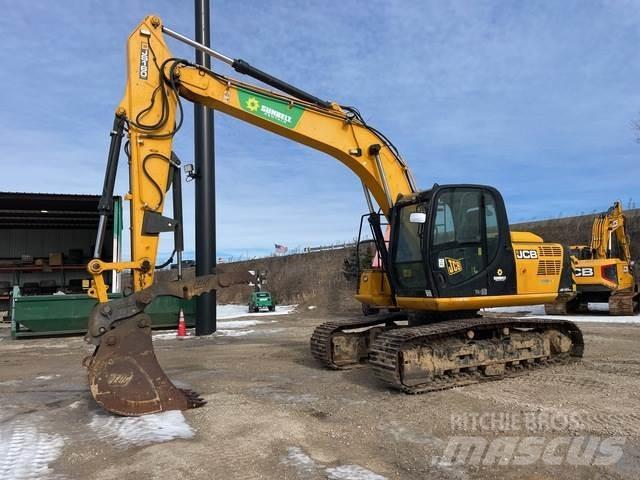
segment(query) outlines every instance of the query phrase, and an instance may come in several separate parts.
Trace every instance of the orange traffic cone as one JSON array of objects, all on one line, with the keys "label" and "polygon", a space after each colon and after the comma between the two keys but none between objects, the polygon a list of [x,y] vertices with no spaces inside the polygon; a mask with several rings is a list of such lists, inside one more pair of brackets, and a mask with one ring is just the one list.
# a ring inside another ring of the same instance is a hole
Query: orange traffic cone
[{"label": "orange traffic cone", "polygon": [[181,307],[179,317],[179,321],[177,333],[177,337],[179,338],[183,338],[187,336],[186,326],[184,314],[183,310]]}]

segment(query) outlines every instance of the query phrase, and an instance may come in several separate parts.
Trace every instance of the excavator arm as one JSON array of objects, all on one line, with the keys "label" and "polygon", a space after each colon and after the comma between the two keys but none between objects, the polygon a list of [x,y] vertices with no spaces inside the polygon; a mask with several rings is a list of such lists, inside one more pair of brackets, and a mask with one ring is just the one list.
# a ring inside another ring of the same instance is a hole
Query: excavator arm
[{"label": "excavator arm", "polygon": [[625,219],[620,202],[615,202],[613,206],[606,212],[594,219],[592,230],[592,235],[590,247],[592,251],[594,258],[599,259],[611,258],[612,254],[612,247],[614,235],[618,245],[619,252],[618,254],[620,259],[627,262],[631,262],[630,243],[629,238],[626,232],[626,226]]},{"label": "excavator arm", "polygon": [[[183,281],[179,269],[178,280],[171,285],[154,281],[160,232],[173,232],[179,268],[182,240],[180,160],[173,151],[173,139],[183,122],[181,98],[201,104],[325,153],[339,160],[361,179],[370,212],[375,212],[374,199],[383,214],[388,215],[396,200],[417,191],[410,171],[391,142],[367,123],[356,109],[324,101],[255,68],[242,60],[234,60],[188,39],[164,26],[157,16],[149,16],[140,23],[129,37],[127,47],[128,78],[124,96],[116,111],[102,197],[99,208],[100,218],[94,258],[86,267],[94,280],[89,294],[100,301],[91,313],[86,341],[97,346],[94,354],[86,359],[91,391],[97,402],[106,409],[122,415],[139,415],[171,409],[182,409],[202,405],[202,400],[196,394],[176,388],[162,371],[153,352],[150,335],[150,319],[143,311],[156,295],[170,295],[187,298],[210,290],[252,281],[249,275],[222,276],[213,274],[190,281]],[[130,201],[131,259],[125,262],[100,260],[107,219],[110,213],[120,150],[124,139],[129,163],[129,191],[124,198]],[[165,33],[189,44],[230,65],[236,70],[285,93],[281,93],[226,77],[172,56],[165,42]],[[132,270],[134,295],[109,301],[103,274],[114,270]],[[164,216],[164,205],[169,189],[173,189],[173,217]]]}]

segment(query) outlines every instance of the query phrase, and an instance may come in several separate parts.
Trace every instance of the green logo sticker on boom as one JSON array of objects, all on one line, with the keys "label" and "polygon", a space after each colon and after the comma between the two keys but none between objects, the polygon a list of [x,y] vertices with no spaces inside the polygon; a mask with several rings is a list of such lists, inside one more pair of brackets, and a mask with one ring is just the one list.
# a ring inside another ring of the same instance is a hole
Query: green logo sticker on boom
[{"label": "green logo sticker on boom", "polygon": [[258,93],[238,88],[238,95],[241,108],[246,111],[257,116],[291,129],[296,127],[304,111],[302,107],[295,105],[290,105],[289,103],[268,97]]}]

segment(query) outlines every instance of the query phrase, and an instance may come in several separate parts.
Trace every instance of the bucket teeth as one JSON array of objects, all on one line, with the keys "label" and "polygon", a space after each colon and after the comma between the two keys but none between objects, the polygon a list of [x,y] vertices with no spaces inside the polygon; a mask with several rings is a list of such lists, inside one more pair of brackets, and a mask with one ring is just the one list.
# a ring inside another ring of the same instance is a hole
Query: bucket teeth
[{"label": "bucket teeth", "polygon": [[180,389],[185,396],[188,402],[190,408],[198,408],[204,406],[207,402],[198,393],[193,391],[189,389]]}]

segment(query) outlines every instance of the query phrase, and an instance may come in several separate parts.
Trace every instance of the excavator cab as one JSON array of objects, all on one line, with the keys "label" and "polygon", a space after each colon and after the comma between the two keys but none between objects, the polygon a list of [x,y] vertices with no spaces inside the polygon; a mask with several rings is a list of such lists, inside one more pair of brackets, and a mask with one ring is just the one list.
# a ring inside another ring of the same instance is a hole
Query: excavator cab
[{"label": "excavator cab", "polygon": [[[418,194],[416,200],[406,205],[400,202],[393,213],[392,224],[397,225],[391,243],[391,274],[398,297],[461,297],[483,295],[502,295],[515,293],[514,258],[510,243],[509,226],[502,197],[496,189],[487,186],[467,185],[435,186],[432,190]],[[506,280],[494,281],[486,271],[501,268]],[[422,280],[422,289],[416,280]]]},{"label": "excavator cab", "polygon": [[[516,293],[515,259],[510,237],[509,225],[503,200],[497,189],[487,186],[463,185],[436,185],[431,189],[400,199],[394,206],[390,214],[391,233],[390,242],[375,241],[379,251],[388,249],[379,256],[384,260],[382,269],[389,274],[389,298],[427,299],[503,295],[512,295]],[[363,279],[374,274],[373,270],[361,277],[360,287],[364,285]],[[432,309],[429,302],[425,302],[422,309]],[[371,231],[375,234],[381,231],[374,226]],[[413,304],[421,310],[419,301]],[[489,272],[500,272],[495,275]]]}]

